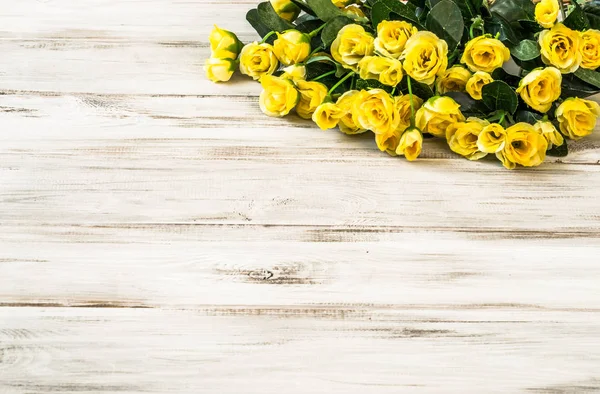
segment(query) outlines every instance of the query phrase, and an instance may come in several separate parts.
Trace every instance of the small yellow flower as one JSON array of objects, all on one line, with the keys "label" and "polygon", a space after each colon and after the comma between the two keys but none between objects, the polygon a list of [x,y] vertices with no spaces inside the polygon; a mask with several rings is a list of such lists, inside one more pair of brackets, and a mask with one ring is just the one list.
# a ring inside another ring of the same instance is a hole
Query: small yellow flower
[{"label": "small yellow flower", "polygon": [[346,68],[356,71],[358,63],[363,57],[372,55],[374,51],[373,43],[374,39],[372,35],[366,32],[362,26],[355,24],[351,24],[343,27],[338,33],[336,38],[331,45],[331,54],[336,61]]},{"label": "small yellow flower", "polygon": [[222,29],[215,25],[209,36],[209,40],[211,49],[211,57],[221,59],[236,59],[243,45],[235,34],[229,31]]},{"label": "small yellow flower", "polygon": [[516,90],[516,93],[519,94],[525,103],[535,110],[544,113],[548,111],[551,107],[553,102],[557,100],[561,94],[561,90],[562,76],[559,70],[553,67],[547,67],[543,69],[535,69],[528,74],[520,81],[519,86]]},{"label": "small yellow flower", "polygon": [[339,97],[336,103],[339,108],[344,112],[344,116],[340,120],[338,125],[340,130],[344,133],[350,135],[362,133],[368,130],[361,127],[358,118],[358,112],[352,110],[355,103],[361,103],[368,94],[366,91],[351,90],[346,92]]},{"label": "small yellow flower", "polygon": [[437,78],[436,85],[438,94],[443,94],[447,92],[464,92],[466,88],[467,83],[471,77],[471,72],[465,68],[461,66],[455,65],[446,70],[441,76]]},{"label": "small yellow flower", "polygon": [[600,105],[593,101],[573,97],[565,100],[557,109],[555,114],[559,124],[560,131],[566,136],[574,140],[578,140],[591,134],[595,127],[597,118],[600,114]]},{"label": "small yellow flower", "polygon": [[482,130],[478,137],[477,144],[478,149],[482,152],[489,153],[496,153],[502,150],[505,146],[506,134],[504,127],[497,123],[492,123],[485,126]]},{"label": "small yellow flower", "polygon": [[456,122],[449,125],[446,130],[446,136],[447,142],[451,150],[460,155],[470,160],[477,160],[487,155],[487,153],[480,151],[478,147],[478,138],[484,127],[488,126],[490,122],[475,118],[470,118],[465,122]]},{"label": "small yellow flower", "polygon": [[553,146],[560,146],[565,142],[563,137],[552,123],[553,122],[543,120],[535,123],[534,128],[545,137],[548,143],[548,147],[550,148]]},{"label": "small yellow flower", "polygon": [[538,24],[544,28],[551,28],[555,23],[558,17],[560,9],[559,0],[542,0],[535,6],[535,18]]},{"label": "small yellow flower", "polygon": [[587,30],[581,34],[581,42],[580,49],[582,57],[581,67],[594,70],[600,66],[600,30],[589,29],[591,30]]},{"label": "small yellow flower", "polygon": [[437,137],[445,137],[448,126],[453,123],[465,121],[465,119],[459,108],[460,106],[452,98],[444,96],[441,97],[437,96],[429,99],[416,113],[416,126],[421,130]]},{"label": "small yellow flower", "polygon": [[398,146],[396,150],[396,154],[405,156],[407,160],[412,161],[416,160],[422,151],[423,137],[420,131],[416,128],[412,128],[406,130],[401,136]]},{"label": "small yellow flower", "polygon": [[312,119],[317,125],[320,129],[325,130],[334,128],[338,125],[339,121],[344,115],[344,111],[340,109],[337,105],[331,102],[327,102],[322,104],[318,106],[312,116]]},{"label": "small yellow flower", "polygon": [[478,100],[482,100],[482,92],[483,86],[493,82],[493,78],[487,73],[482,71],[478,71],[473,74],[471,78],[467,81],[466,88],[465,86],[467,92],[473,99]]},{"label": "small yellow flower", "polygon": [[510,59],[510,51],[500,40],[493,38],[489,35],[483,35],[472,39],[468,42],[461,58],[460,62],[466,65],[472,72],[483,71],[491,74],[495,69],[502,67],[504,63]]},{"label": "small yellow flower", "polygon": [[259,44],[257,41],[244,46],[240,54],[240,72],[251,77],[255,80],[257,80],[264,75],[272,75],[277,69],[279,64],[271,45],[266,43]]},{"label": "small yellow flower", "polygon": [[306,76],[306,67],[302,64],[293,64],[295,65],[288,66],[282,69],[283,73],[282,73],[281,77],[290,79],[295,82],[300,80],[304,80]]},{"label": "small yellow flower", "polygon": [[274,42],[273,46],[275,54],[281,63],[286,66],[302,62],[307,58],[311,51],[310,40],[309,36],[297,30],[288,30],[282,33],[277,33],[277,38]]},{"label": "small yellow flower", "polygon": [[322,104],[328,93],[328,89],[326,85],[316,81],[310,81],[298,80],[296,82],[298,90],[300,94],[300,100],[296,107],[296,111],[299,116],[305,119],[311,119],[313,114],[318,106]]},{"label": "small yellow flower", "polygon": [[293,22],[297,18],[300,13],[301,9],[295,4],[289,0],[270,0],[271,5],[276,12],[281,18],[286,20],[289,22]]},{"label": "small yellow flower", "polygon": [[295,107],[299,100],[300,95],[292,81],[288,79],[266,75],[259,79],[263,89],[259,97],[260,108],[266,115],[274,117],[282,117],[288,114]]},{"label": "small yellow flower", "polygon": [[385,85],[394,86],[401,82],[403,75],[402,68],[402,64],[399,60],[377,56],[364,56],[358,64],[359,74],[360,72],[360,78],[365,79],[375,79]]},{"label": "small yellow flower", "polygon": [[345,14],[350,16],[365,17],[365,14],[362,8],[357,4],[351,4],[342,9],[342,10]]},{"label": "small yellow flower", "polygon": [[396,150],[398,146],[400,141],[401,133],[399,130],[393,130],[389,132],[384,134],[375,134],[375,140],[378,147],[380,151],[385,152],[392,156],[396,156]]},{"label": "small yellow flower", "polygon": [[406,73],[415,80],[430,85],[434,83],[436,76],[440,76],[446,71],[448,63],[448,49],[446,41],[438,38],[435,34],[428,31],[419,31],[410,37],[407,41],[404,50],[401,55],[400,59],[403,60],[403,66]]},{"label": "small yellow flower", "polygon": [[496,153],[497,158],[501,161],[505,168],[510,169],[514,169],[517,164],[528,167],[537,166],[541,164],[545,159],[548,146],[547,139],[531,125],[527,123],[522,122],[513,125],[506,130],[506,137],[504,149]]},{"label": "small yellow flower", "polygon": [[570,29],[561,23],[558,23],[549,30],[545,30],[540,33],[539,39],[540,51],[542,60],[545,64],[554,66],[563,74],[575,72],[579,67],[582,60],[582,55],[580,49],[581,44],[579,32]]},{"label": "small yellow flower", "polygon": [[[403,132],[410,126],[411,114],[410,98],[411,96],[407,94],[407,95],[398,96],[394,97],[395,110],[395,114],[398,118],[398,124],[397,131]],[[413,106],[415,112],[423,105],[423,100],[417,96],[413,95],[412,97],[413,101]]]},{"label": "small yellow flower", "polygon": [[418,32],[417,28],[405,21],[381,21],[377,27],[377,36],[374,42],[375,51],[382,56],[398,59],[401,55],[409,38]]},{"label": "small yellow flower", "polygon": [[208,79],[214,82],[225,82],[229,81],[234,72],[237,67],[237,61],[230,59],[214,58],[210,58],[206,60],[204,67],[206,75]]},{"label": "small yellow flower", "polygon": [[376,134],[389,134],[397,128],[400,119],[395,114],[395,105],[394,100],[388,93],[381,89],[371,89],[359,100],[355,100],[352,111],[356,113],[358,122],[362,128],[369,130]]}]

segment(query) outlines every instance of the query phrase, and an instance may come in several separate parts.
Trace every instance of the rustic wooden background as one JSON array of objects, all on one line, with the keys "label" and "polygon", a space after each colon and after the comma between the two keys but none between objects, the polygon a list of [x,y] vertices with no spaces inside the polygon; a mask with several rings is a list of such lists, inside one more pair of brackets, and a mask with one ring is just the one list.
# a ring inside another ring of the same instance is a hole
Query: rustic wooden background
[{"label": "rustic wooden background", "polygon": [[600,134],[571,146],[571,155],[536,168],[507,172],[494,159],[471,163],[452,154],[441,141],[426,141],[423,157],[414,164],[379,153],[370,137],[347,137],[336,131],[324,132],[294,116],[282,120],[263,117],[256,102],[260,85],[237,76],[230,84],[215,85],[206,80],[201,67],[209,52],[207,37],[213,23],[235,31],[245,43],[256,37],[243,15],[257,1],[187,0],[0,0],[0,393],[259,393],[263,394],[466,393],[600,393]]}]

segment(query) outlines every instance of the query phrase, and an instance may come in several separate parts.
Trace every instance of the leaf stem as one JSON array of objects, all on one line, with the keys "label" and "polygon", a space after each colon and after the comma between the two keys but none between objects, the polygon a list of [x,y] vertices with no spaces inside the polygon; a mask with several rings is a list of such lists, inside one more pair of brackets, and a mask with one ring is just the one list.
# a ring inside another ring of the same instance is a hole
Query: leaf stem
[{"label": "leaf stem", "polygon": [[325,23],[318,28],[314,30],[309,33],[308,34],[309,37],[312,38],[322,30],[326,25],[326,23]]},{"label": "leaf stem", "polygon": [[270,32],[264,36],[260,43],[260,44],[265,43],[268,38],[274,34],[278,33],[276,31],[272,31]]},{"label": "leaf stem", "polygon": [[328,91],[328,96],[332,94],[331,93],[345,81],[356,73],[352,72],[354,71],[350,71]]},{"label": "leaf stem", "polygon": [[410,127],[413,128],[415,127],[415,115],[412,90],[411,81],[411,77],[407,75],[407,85],[410,98],[409,101],[410,101],[411,115],[410,123]]},{"label": "leaf stem", "polygon": [[316,77],[317,78],[312,79],[312,81],[317,81],[324,78],[328,76],[336,73],[336,70],[332,70]]}]

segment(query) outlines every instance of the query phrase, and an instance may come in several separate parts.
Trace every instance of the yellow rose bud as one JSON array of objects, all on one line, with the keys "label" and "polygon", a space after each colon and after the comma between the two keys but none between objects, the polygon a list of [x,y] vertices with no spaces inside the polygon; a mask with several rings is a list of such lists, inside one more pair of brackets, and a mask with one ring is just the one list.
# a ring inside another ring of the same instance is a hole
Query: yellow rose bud
[{"label": "yellow rose bud", "polygon": [[259,44],[258,42],[254,42],[243,47],[240,56],[240,72],[251,77],[255,80],[257,80],[264,75],[271,75],[277,70],[279,63],[271,45],[266,43]]},{"label": "yellow rose bud", "polygon": [[358,118],[358,113],[352,110],[355,102],[361,103],[368,94],[366,91],[360,91],[352,90],[346,92],[339,97],[336,103],[339,108],[346,114],[340,119],[338,126],[343,133],[351,135],[365,132],[367,129],[361,127]]},{"label": "yellow rose bud", "polygon": [[352,111],[356,113],[358,122],[362,128],[369,130],[376,134],[388,134],[393,131],[398,127],[399,119],[395,114],[395,105],[394,100],[388,93],[381,89],[371,89],[359,100],[355,100]]},{"label": "yellow rose bud", "polygon": [[545,28],[551,28],[555,23],[558,17],[561,5],[559,5],[559,0],[542,0],[535,6],[535,18],[539,25]]},{"label": "yellow rose bud", "polygon": [[289,22],[293,22],[297,18],[301,11],[299,7],[290,0],[270,0],[271,5],[275,11],[281,18],[286,20]]},{"label": "yellow rose bud", "polygon": [[225,82],[229,81],[235,70],[237,66],[237,61],[230,59],[210,58],[206,60],[204,67],[206,75],[208,79],[214,82]]},{"label": "yellow rose bud", "polygon": [[416,160],[420,154],[422,149],[423,140],[423,136],[419,130],[415,128],[411,128],[406,130],[401,136],[398,146],[396,150],[396,154],[405,156],[407,160],[412,161]]},{"label": "yellow rose bud", "polygon": [[299,100],[300,95],[292,81],[288,79],[266,75],[260,78],[260,80],[263,90],[260,95],[259,100],[260,108],[266,115],[274,117],[282,117],[286,115],[295,107]]},{"label": "yellow rose bud", "polygon": [[416,113],[416,126],[421,130],[437,137],[445,137],[448,126],[453,123],[465,121],[465,118],[459,109],[460,105],[455,102],[452,98],[444,96],[441,97],[437,96],[429,99]]},{"label": "yellow rose bud", "polygon": [[290,66],[289,66],[282,69],[283,72],[281,76],[282,78],[286,78],[290,79],[295,82],[299,81],[300,80],[304,80],[306,76],[306,67],[303,65],[295,64]]},{"label": "yellow rose bud", "polygon": [[581,46],[579,32],[572,30],[560,23],[558,23],[549,30],[545,30],[541,32],[538,40],[539,42],[542,61],[546,64],[554,66],[563,74],[575,72],[579,68],[582,58],[580,47]]},{"label": "yellow rose bud", "polygon": [[418,29],[409,23],[404,21],[381,21],[377,27],[377,37],[374,42],[375,51],[382,56],[398,59],[401,55],[409,38],[418,32]]},{"label": "yellow rose bud", "polygon": [[394,86],[401,82],[403,75],[402,68],[402,64],[399,60],[376,56],[364,56],[358,64],[359,74],[360,72],[360,78],[365,79],[375,79],[385,85]]},{"label": "yellow rose bud", "polygon": [[496,153],[504,149],[506,137],[506,132],[504,128],[500,124],[494,123],[485,126],[482,130],[478,137],[477,144],[478,149],[482,152],[489,153]]},{"label": "yellow rose bud", "polygon": [[211,57],[222,59],[236,59],[243,45],[239,40],[235,34],[229,31],[221,29],[215,25],[209,36],[209,40],[211,49]]},{"label": "yellow rose bud", "polygon": [[468,67],[472,72],[483,71],[491,74],[495,69],[502,67],[504,63],[510,59],[510,51],[500,40],[493,38],[489,35],[484,35],[471,39],[466,46],[460,61]]},{"label": "yellow rose bud", "polygon": [[467,83],[471,77],[471,72],[465,68],[461,66],[455,65],[448,69],[437,79],[436,83],[436,87],[439,94],[443,94],[447,92],[464,92],[466,88]]},{"label": "yellow rose bud", "polygon": [[338,125],[339,121],[344,115],[344,111],[340,109],[337,105],[331,102],[327,102],[322,104],[318,106],[312,116],[312,119],[317,125],[320,129],[325,130],[334,128]]},{"label": "yellow rose bud", "polygon": [[401,133],[399,130],[394,130],[384,134],[375,134],[375,139],[377,146],[380,150],[380,151],[385,152],[392,156],[396,156],[396,150],[398,146],[400,141]]},{"label": "yellow rose bud", "polygon": [[322,104],[327,95],[328,91],[327,86],[319,82],[298,80],[296,83],[300,96],[300,100],[296,107],[296,111],[299,116],[305,119],[311,119],[313,114],[318,106]]},{"label": "yellow rose bud", "polygon": [[564,143],[564,139],[562,135],[558,131],[554,125],[549,121],[539,121],[534,124],[534,128],[545,137],[548,143],[549,149],[553,146],[560,146]]},{"label": "yellow rose bud", "polygon": [[580,49],[582,57],[581,67],[594,70],[600,66],[600,31],[598,30],[591,29],[586,31],[581,34],[581,42]]},{"label": "yellow rose bud", "polygon": [[516,90],[516,93],[519,94],[525,103],[535,110],[544,113],[548,111],[551,107],[553,102],[557,100],[561,94],[561,90],[562,76],[559,70],[553,67],[533,70],[520,81],[519,86]]},{"label": "yellow rose bud", "polygon": [[470,160],[477,160],[487,155],[487,153],[480,151],[478,147],[478,138],[484,127],[488,126],[490,122],[475,118],[470,118],[465,122],[456,122],[449,125],[446,130],[446,136],[447,142],[451,150],[460,155]]},{"label": "yellow rose bud", "polygon": [[487,73],[482,71],[478,71],[473,74],[468,80],[465,88],[467,92],[473,99],[478,100],[482,100],[482,92],[483,86],[493,82],[493,78]]},{"label": "yellow rose bud", "polygon": [[351,24],[343,27],[338,33],[336,38],[331,45],[331,54],[336,61],[346,68],[356,71],[358,63],[363,57],[372,55],[374,51],[373,43],[374,39],[372,35],[366,32],[362,26],[355,24]]},{"label": "yellow rose bud", "polygon": [[[406,95],[398,96],[394,97],[395,110],[395,114],[398,118],[398,124],[397,129],[399,132],[403,132],[410,126],[411,114],[410,95]],[[413,101],[413,106],[415,112],[423,105],[423,100],[417,96],[413,95],[412,97]]]},{"label": "yellow rose bud", "polygon": [[288,30],[282,33],[277,33],[277,38],[274,42],[273,46],[275,54],[281,63],[286,66],[302,62],[307,58],[311,51],[310,40],[309,36],[297,30]]},{"label": "yellow rose bud", "polygon": [[559,124],[560,131],[566,136],[574,140],[578,140],[591,134],[595,127],[597,118],[600,114],[600,108],[599,104],[593,101],[576,98],[567,98],[557,109],[555,114]]},{"label": "yellow rose bud", "polygon": [[428,31],[419,31],[410,37],[406,43],[405,48],[400,57],[403,62],[405,72],[411,77],[419,82],[429,85],[433,84],[436,76],[442,75],[446,71],[448,63],[448,49],[447,44],[444,40],[440,39],[434,34]]},{"label": "yellow rose bud", "polygon": [[359,17],[365,17],[365,14],[363,10],[359,5],[355,4],[353,4],[346,6],[342,11],[347,15],[351,16],[353,15]]},{"label": "yellow rose bud", "polygon": [[527,123],[522,122],[514,125],[506,129],[506,137],[504,149],[496,153],[497,158],[501,161],[505,168],[510,169],[514,169],[517,164],[528,167],[540,165],[545,159],[548,145],[546,138],[531,125]]}]

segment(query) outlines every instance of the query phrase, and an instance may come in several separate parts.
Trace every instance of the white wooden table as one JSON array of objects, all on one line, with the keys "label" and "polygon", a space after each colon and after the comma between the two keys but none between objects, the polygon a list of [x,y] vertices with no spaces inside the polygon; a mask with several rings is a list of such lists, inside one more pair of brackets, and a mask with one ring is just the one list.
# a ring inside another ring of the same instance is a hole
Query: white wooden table
[{"label": "white wooden table", "polygon": [[335,131],[324,132],[293,116],[282,120],[263,117],[257,102],[260,85],[237,76],[230,84],[216,85],[206,81],[201,67],[209,52],[207,37],[213,23],[237,32],[245,43],[257,37],[243,17],[256,0],[234,2],[195,0],[0,0],[0,393],[259,393],[263,394],[464,393],[600,393],[600,134],[571,146],[571,155],[536,168],[507,172],[494,160],[471,162],[454,156],[441,141],[426,141],[423,157],[415,164],[381,154],[369,136],[352,138]]}]

